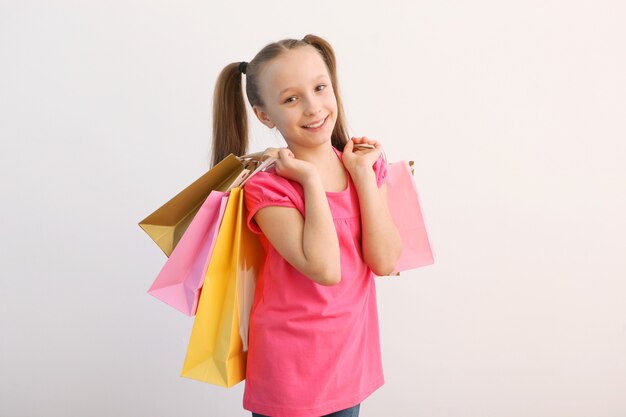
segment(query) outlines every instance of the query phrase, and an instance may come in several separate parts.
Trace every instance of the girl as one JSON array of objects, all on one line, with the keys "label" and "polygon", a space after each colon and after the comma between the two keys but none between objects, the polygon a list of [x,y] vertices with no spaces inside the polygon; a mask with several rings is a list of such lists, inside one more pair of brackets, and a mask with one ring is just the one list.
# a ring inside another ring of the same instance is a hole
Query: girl
[{"label": "girl", "polygon": [[[255,416],[291,417],[358,416],[360,403],[383,384],[374,277],[391,273],[402,250],[402,242],[387,207],[386,170],[380,143],[363,137],[348,139],[337,81],[334,51],[326,41],[314,35],[307,35],[301,40],[288,39],[266,45],[250,62],[232,63],[225,67],[218,78],[214,100],[213,165],[229,154],[244,155],[247,150],[247,123],[241,81],[245,73],[247,96],[257,118],[268,128],[277,128],[289,146],[270,150],[279,158],[274,167],[251,178],[244,187],[247,227],[258,235],[266,252],[265,259],[257,278],[257,285],[250,318],[247,370],[243,406]],[[355,145],[369,144],[371,149],[357,150]]]}]

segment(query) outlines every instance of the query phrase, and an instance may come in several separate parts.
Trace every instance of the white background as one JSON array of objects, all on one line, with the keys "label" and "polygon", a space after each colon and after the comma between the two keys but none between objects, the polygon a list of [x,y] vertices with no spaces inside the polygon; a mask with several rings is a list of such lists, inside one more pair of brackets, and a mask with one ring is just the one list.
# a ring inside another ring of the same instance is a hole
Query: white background
[{"label": "white background", "polygon": [[[314,33],[326,38],[335,48],[350,134],[381,140],[390,160],[414,159],[415,177],[437,259],[434,265],[377,281],[386,384],[363,403],[361,416],[495,417],[626,416],[626,59],[624,50],[626,8],[621,1],[386,1],[370,7],[361,2],[228,1],[5,1],[0,2],[1,271],[0,290],[0,416],[248,416],[241,406],[243,384],[226,389],[179,377],[193,320],[145,293],[166,259],[137,223],[205,172],[209,166],[212,93],[217,74],[227,63],[251,59],[267,42]],[[284,144],[280,138],[253,120],[251,151]]]}]

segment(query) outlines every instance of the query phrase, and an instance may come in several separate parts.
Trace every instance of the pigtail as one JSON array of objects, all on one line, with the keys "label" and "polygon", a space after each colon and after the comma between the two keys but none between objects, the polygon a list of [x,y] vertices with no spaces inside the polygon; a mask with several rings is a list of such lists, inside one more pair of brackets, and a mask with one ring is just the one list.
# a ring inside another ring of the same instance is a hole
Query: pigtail
[{"label": "pigtail", "polygon": [[337,74],[335,53],[331,45],[324,39],[315,35],[308,34],[301,40],[316,48],[322,56],[328,68],[337,102],[337,108],[338,112],[335,126],[331,135],[331,141],[333,146],[343,152],[345,144],[349,141],[349,136],[346,128],[345,117],[341,96],[339,89]]},{"label": "pigtail", "polygon": [[247,114],[243,97],[242,82],[243,75],[239,70],[239,62],[228,64],[221,72],[216,82],[213,101],[212,159],[211,168],[231,154],[239,156],[247,154],[248,142],[248,131]]}]

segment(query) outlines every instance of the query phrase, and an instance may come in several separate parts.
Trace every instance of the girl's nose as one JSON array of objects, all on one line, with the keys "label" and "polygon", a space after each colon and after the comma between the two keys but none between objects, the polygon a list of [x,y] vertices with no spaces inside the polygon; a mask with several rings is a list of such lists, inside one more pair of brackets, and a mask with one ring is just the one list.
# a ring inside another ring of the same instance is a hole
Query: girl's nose
[{"label": "girl's nose", "polygon": [[315,98],[308,98],[305,102],[305,113],[308,115],[314,115],[320,112],[321,110],[321,105],[319,101]]}]

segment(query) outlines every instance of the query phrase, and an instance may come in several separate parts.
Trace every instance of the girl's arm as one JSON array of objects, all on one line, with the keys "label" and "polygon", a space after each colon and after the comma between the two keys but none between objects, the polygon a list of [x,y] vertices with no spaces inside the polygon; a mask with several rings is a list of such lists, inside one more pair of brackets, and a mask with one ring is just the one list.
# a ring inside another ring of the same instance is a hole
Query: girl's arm
[{"label": "girl's arm", "polygon": [[299,271],[317,283],[323,285],[335,285],[341,281],[340,253],[338,237],[328,202],[322,182],[317,170],[307,169],[305,163],[291,159],[284,153],[277,164],[277,173],[298,180],[304,189],[305,209],[305,214],[304,218],[297,209],[289,207],[269,206],[261,209],[253,216],[256,222],[272,245],[282,257]]},{"label": "girl's arm", "polygon": [[[342,159],[356,187],[360,205],[362,229],[362,249],[365,262],[376,275],[381,276],[389,275],[394,270],[403,248],[401,237],[392,219],[387,202],[387,185],[383,184],[379,189],[377,183],[376,174],[372,168],[373,164],[380,156],[382,152],[382,147],[377,141],[363,137],[359,138],[352,138],[345,146]],[[355,148],[355,146],[367,146],[371,150]]]}]

